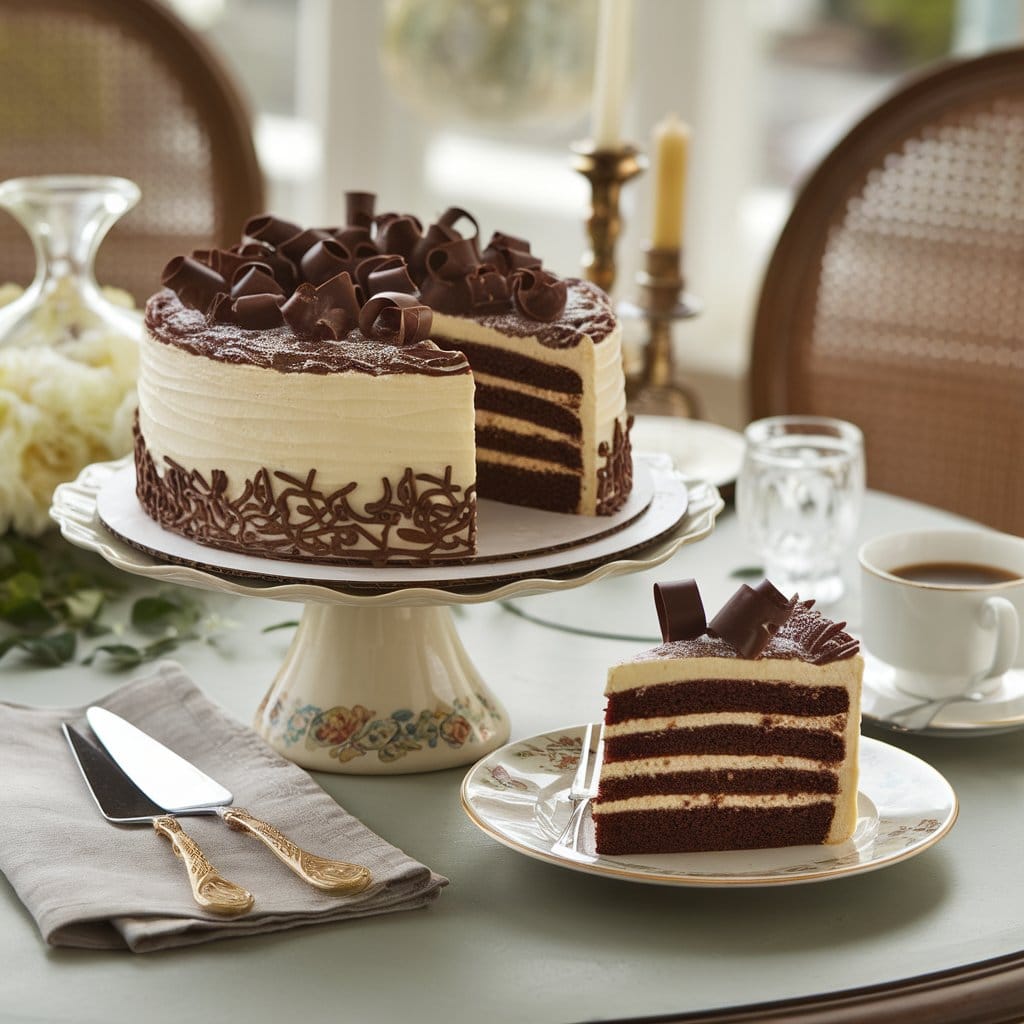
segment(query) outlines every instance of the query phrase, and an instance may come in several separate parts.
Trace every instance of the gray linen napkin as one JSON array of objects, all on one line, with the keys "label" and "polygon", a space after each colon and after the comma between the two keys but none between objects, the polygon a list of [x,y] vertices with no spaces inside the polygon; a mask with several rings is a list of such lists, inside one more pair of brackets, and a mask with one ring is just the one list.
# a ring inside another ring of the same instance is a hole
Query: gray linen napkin
[{"label": "gray linen napkin", "polygon": [[124,948],[144,952],[421,907],[434,899],[448,881],[381,839],[335,803],[305,771],[281,757],[255,733],[206,698],[178,665],[166,661],[150,676],[127,684],[97,703],[129,720],[194,763],[232,790],[236,804],[275,825],[302,847],[317,853],[363,864],[372,871],[373,885],[353,897],[322,894],[296,877],[256,840],[232,830],[216,816],[183,818],[182,823],[221,874],[255,893],[255,909],[241,918],[225,919],[203,911],[193,901],[184,868],[167,842],[148,825],[116,826],[103,819],[86,789],[59,726],[66,719],[90,736],[83,708],[45,709],[0,703],[0,748],[3,764],[0,792],[0,868],[36,921],[43,938],[52,945],[91,948]]}]

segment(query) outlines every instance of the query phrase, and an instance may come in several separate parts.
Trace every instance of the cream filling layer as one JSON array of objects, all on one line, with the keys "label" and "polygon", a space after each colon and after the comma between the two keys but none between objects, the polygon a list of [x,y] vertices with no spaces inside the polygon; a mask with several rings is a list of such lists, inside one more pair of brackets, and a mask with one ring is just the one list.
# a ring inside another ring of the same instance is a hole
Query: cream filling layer
[{"label": "cream filling layer", "polygon": [[649,651],[628,662],[613,666],[609,672],[604,694],[610,695],[646,687],[684,682],[692,680],[743,680],[802,686],[836,686],[850,688],[860,681],[864,661],[860,655],[820,665],[792,659],[721,657],[674,657],[658,656]]},{"label": "cream filling layer", "polygon": [[501,466],[512,467],[526,471],[544,474],[554,474],[575,479],[578,475],[578,471],[570,469],[562,465],[544,460],[510,453],[498,452],[488,449],[478,449],[478,464],[488,463]]},{"label": "cream filling layer", "polygon": [[781,769],[817,771],[830,770],[831,766],[814,759],[785,755],[722,755],[680,755],[603,763],[600,772],[602,778],[617,779],[653,776],[686,772],[716,771],[720,770],[733,771],[769,770]]},{"label": "cream filling layer", "polygon": [[454,484],[467,489],[475,480],[473,381],[470,373],[444,377],[408,373],[382,376],[353,373],[316,374],[286,373],[194,355],[146,336],[140,348],[139,419],[141,430],[159,473],[165,456],[209,479],[213,469],[225,471],[229,480],[228,497],[236,496],[260,470],[282,471],[304,479],[311,469],[317,469],[315,485],[326,493],[353,482],[359,483],[348,499],[355,507],[382,497],[382,476],[397,484],[406,469],[441,477],[450,465]]},{"label": "cream filling layer", "polygon": [[736,808],[762,810],[805,807],[819,805],[832,805],[834,797],[822,794],[768,794],[752,795],[670,794],[660,795],[656,794],[596,804],[591,809],[595,816],[618,813],[644,811],[687,811],[707,808],[722,809]]},{"label": "cream filling layer", "polygon": [[769,728],[795,728],[839,733],[845,728],[846,715],[807,717],[791,715],[767,714],[756,712],[707,712],[707,713],[662,717],[632,719],[612,725],[605,725],[605,737],[625,736],[660,731],[700,728],[719,725],[761,726]]},{"label": "cream filling layer", "polygon": [[548,427],[502,414],[485,410],[477,410],[476,419],[478,427],[500,429],[525,437],[531,437],[535,436],[543,439],[563,442],[575,448],[581,447],[579,439]]},{"label": "cream filling layer", "polygon": [[576,410],[581,404],[581,395],[573,395],[537,387],[504,377],[499,377],[473,370],[473,375],[477,386],[487,386],[523,394],[544,401],[561,408]]}]

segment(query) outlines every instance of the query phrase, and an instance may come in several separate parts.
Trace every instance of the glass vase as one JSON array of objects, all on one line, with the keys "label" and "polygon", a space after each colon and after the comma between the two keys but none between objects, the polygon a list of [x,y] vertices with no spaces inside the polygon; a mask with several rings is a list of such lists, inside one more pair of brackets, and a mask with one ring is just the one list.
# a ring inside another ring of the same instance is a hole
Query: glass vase
[{"label": "glass vase", "polygon": [[0,205],[20,222],[32,240],[37,262],[35,278],[23,294],[0,309],[0,348],[48,345],[59,347],[94,329],[109,334],[121,335],[138,340],[142,329],[141,314],[108,301],[99,287],[94,276],[94,262],[99,246],[112,225],[138,202],[140,190],[133,182],[119,177],[80,175],[54,175],[11,179],[0,183]]}]

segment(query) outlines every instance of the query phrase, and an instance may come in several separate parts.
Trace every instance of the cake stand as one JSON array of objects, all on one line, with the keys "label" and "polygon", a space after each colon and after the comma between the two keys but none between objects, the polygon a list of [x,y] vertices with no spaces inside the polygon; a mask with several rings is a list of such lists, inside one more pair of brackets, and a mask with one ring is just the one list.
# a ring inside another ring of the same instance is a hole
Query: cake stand
[{"label": "cake stand", "polygon": [[[716,487],[684,482],[665,458],[636,457],[636,478],[645,481],[647,502],[621,529],[566,546],[528,549],[517,521],[536,513],[507,506],[490,511],[506,517],[506,542],[525,549],[507,560],[437,567],[391,566],[383,568],[317,565],[255,558],[206,548],[164,531],[142,513],[134,496],[134,472],[129,459],[94,464],[55,491],[51,512],[67,541],[96,552],[117,568],[148,578],[216,591],[304,603],[304,611],[290,647],[269,690],[256,710],[254,728],[283,756],[308,769],[351,774],[393,774],[429,771],[470,764],[509,741],[509,716],[472,663],[456,631],[452,607],[579,587],[605,577],[645,570],[665,562],[682,547],[710,535],[723,504]],[[481,501],[481,538],[484,534],[483,507],[497,504]],[[587,517],[559,517],[563,524]]]}]

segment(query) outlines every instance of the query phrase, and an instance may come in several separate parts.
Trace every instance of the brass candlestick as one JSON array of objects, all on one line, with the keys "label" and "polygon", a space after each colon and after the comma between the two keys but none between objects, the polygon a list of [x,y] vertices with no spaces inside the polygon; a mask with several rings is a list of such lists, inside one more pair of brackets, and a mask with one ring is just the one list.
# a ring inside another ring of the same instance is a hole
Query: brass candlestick
[{"label": "brass candlestick", "polygon": [[636,304],[623,304],[622,313],[643,318],[647,324],[648,334],[643,353],[643,367],[640,374],[627,379],[627,400],[631,412],[637,414],[701,418],[701,405],[695,392],[676,377],[672,344],[673,325],[678,321],[695,317],[701,310],[696,299],[686,293],[682,269],[682,248],[657,248],[649,246],[645,250],[645,269],[638,273],[637,282],[640,287],[640,298]]},{"label": "brass candlestick", "polygon": [[622,185],[645,170],[647,165],[645,157],[633,146],[626,144],[616,148],[599,148],[590,140],[573,143],[571,148],[577,154],[572,166],[590,181],[592,193],[591,210],[586,224],[591,248],[584,254],[583,265],[585,276],[607,292],[611,292],[616,276],[615,249],[622,227],[619,204]]}]

